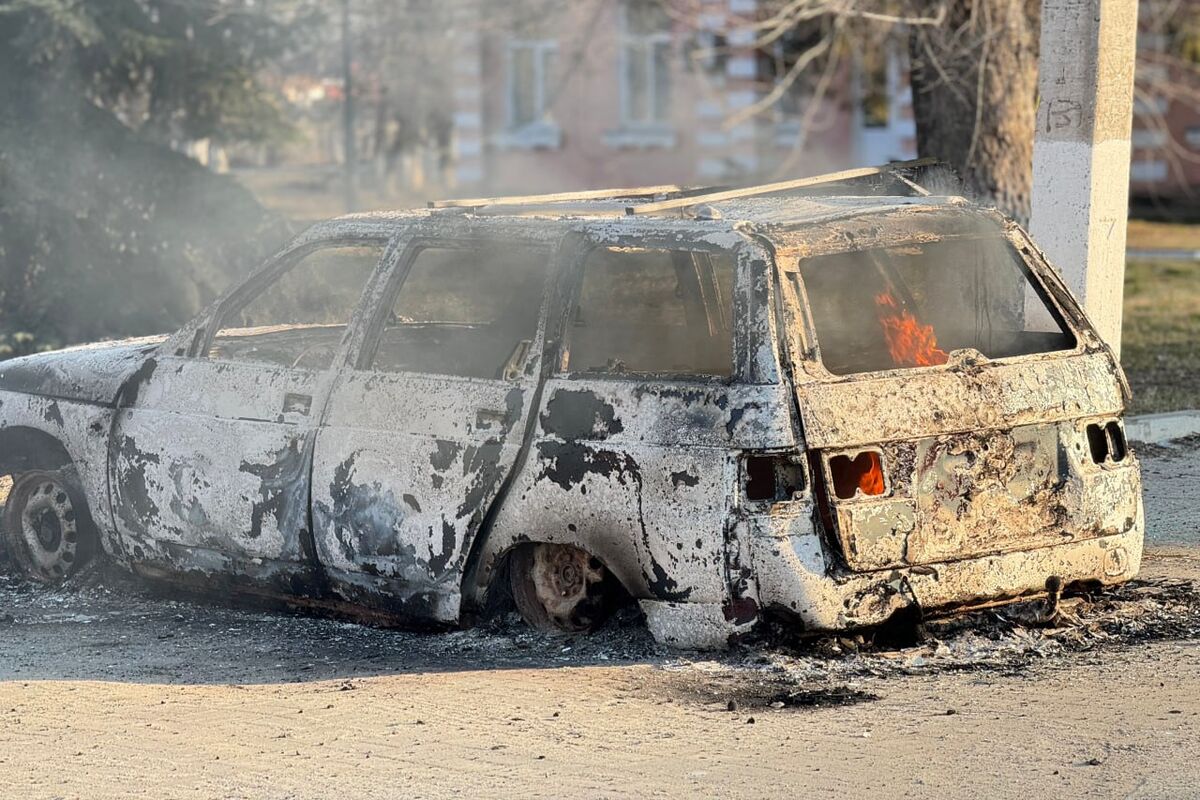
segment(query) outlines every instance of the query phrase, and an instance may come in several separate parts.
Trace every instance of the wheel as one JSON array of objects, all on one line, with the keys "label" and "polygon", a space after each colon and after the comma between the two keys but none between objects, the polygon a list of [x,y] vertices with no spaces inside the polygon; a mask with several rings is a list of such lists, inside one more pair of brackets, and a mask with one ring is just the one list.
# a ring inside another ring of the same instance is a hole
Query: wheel
[{"label": "wheel", "polygon": [[532,627],[549,632],[584,632],[592,630],[604,621],[610,608],[609,575],[603,564],[585,551],[569,545],[540,543],[521,547],[512,554],[509,570],[511,592],[517,608],[523,619]]},{"label": "wheel", "polygon": [[73,469],[66,468],[55,471],[32,471],[16,476],[4,510],[3,532],[7,548],[14,563],[31,578],[47,585],[59,584],[76,571],[90,558],[94,539],[86,504]]}]

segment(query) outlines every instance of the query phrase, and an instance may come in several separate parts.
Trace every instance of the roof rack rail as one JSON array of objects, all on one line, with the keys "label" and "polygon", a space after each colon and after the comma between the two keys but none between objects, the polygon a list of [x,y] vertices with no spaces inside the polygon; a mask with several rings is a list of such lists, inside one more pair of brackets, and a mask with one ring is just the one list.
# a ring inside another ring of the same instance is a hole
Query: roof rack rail
[{"label": "roof rack rail", "polygon": [[709,194],[668,199],[664,201],[625,207],[625,215],[639,215],[659,213],[704,204],[797,190],[824,184],[842,182],[872,177],[886,176],[898,179],[918,194],[928,195],[929,192],[904,175],[904,172],[937,164],[937,159],[925,158],[900,162],[893,162],[883,166],[858,168],[793,180],[716,192]]},{"label": "roof rack rail", "polygon": [[577,201],[651,198],[660,195],[675,195],[687,191],[678,185],[671,184],[666,185],[594,190],[548,194],[481,198],[437,200],[428,202],[428,209],[456,208],[475,208],[494,205],[527,205]]}]

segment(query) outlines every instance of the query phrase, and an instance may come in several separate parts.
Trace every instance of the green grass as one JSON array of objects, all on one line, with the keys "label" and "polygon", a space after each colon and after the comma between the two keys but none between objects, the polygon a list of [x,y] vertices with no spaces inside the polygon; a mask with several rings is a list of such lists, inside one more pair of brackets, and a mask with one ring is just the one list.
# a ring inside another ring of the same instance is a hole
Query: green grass
[{"label": "green grass", "polygon": [[1200,262],[1155,262],[1130,262],[1126,268],[1124,314],[1121,358],[1134,392],[1133,413],[1151,413],[1200,407]]}]

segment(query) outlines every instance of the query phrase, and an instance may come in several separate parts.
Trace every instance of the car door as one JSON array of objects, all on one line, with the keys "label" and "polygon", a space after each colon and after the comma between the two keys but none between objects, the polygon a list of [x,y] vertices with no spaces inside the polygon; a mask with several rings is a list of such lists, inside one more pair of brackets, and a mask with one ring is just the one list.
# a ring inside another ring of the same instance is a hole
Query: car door
[{"label": "car door", "polygon": [[274,260],[223,301],[197,331],[190,352],[161,354],[146,364],[137,384],[125,393],[110,440],[110,478],[115,520],[129,555],[145,571],[227,573],[293,590],[293,577],[313,567],[308,504],[311,455],[316,428],[338,359],[345,360],[346,333],[366,283],[378,266],[387,242],[383,238],[326,241],[305,246]]},{"label": "car door", "polygon": [[315,547],[335,592],[353,602],[379,606],[408,617],[449,622],[458,619],[462,571],[473,542],[517,458],[540,371],[549,246],[533,238],[488,239],[464,229],[449,237],[443,227],[418,235],[407,244],[391,278],[354,369],[345,374],[334,389],[315,448],[312,492]]}]

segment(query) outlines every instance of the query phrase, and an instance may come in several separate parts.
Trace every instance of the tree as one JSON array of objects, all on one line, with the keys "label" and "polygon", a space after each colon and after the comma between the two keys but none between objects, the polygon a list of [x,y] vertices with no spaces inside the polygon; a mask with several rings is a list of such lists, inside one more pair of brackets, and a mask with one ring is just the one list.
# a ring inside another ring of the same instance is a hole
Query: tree
[{"label": "tree", "polygon": [[235,0],[0,0],[0,356],[47,345],[170,329],[191,314],[238,272],[280,241],[286,229],[231,179],[216,175],[171,147],[195,139],[266,141],[286,136],[289,125],[258,78],[264,65],[279,54],[313,18],[298,2]]},{"label": "tree", "polygon": [[993,202],[1018,218],[1028,217],[1031,183],[1032,146],[1037,77],[1037,41],[1040,0],[765,0],[751,25],[757,33],[756,48],[796,48],[782,59],[789,65],[772,91],[739,115],[744,118],[767,110],[798,83],[806,84],[809,96],[797,152],[801,151],[813,113],[823,104],[833,76],[851,59],[881,50],[888,39],[907,40],[919,156],[931,156],[946,162],[958,175],[968,192]]},{"label": "tree", "polygon": [[1031,198],[1033,142],[1037,88],[1037,63],[1041,0],[972,0],[934,9],[935,3],[925,2],[926,17],[941,20],[939,25],[913,25],[909,36],[912,94],[919,156],[939,158],[953,167],[973,195],[995,201],[996,205],[1021,220],[1028,220]]}]

